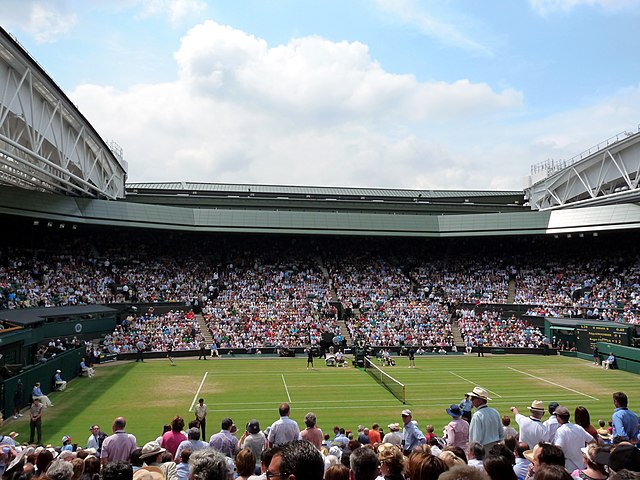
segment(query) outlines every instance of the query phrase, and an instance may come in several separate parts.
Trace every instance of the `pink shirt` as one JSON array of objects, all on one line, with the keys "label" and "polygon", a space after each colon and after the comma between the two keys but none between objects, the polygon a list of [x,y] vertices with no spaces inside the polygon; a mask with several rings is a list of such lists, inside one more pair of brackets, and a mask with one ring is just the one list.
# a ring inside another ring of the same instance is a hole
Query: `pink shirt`
[{"label": "pink shirt", "polygon": [[120,460],[127,461],[128,463],[130,454],[137,448],[136,441],[136,437],[121,430],[119,430],[105,439],[102,446],[101,455],[101,459],[105,459],[109,462]]},{"label": "pink shirt", "polygon": [[177,449],[181,442],[187,440],[187,436],[180,432],[169,431],[163,434],[161,443],[161,447],[166,449],[169,452],[175,457]]}]

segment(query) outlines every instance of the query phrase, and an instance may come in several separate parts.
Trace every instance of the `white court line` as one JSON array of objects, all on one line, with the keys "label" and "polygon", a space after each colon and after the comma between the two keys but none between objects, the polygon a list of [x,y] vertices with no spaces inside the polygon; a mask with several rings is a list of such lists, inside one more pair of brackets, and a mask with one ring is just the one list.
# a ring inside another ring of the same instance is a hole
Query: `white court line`
[{"label": "white court line", "polygon": [[283,374],[281,374],[282,379],[287,395],[289,403],[293,402],[291,400],[291,399],[287,385]]},{"label": "white court line", "polygon": [[[463,377],[453,372],[449,371],[449,373],[475,386],[479,385],[477,383]],[[488,392],[497,397],[501,398],[502,396],[493,391],[486,389],[487,391]]]},{"label": "white court line", "polygon": [[198,398],[203,385],[208,375],[208,371],[207,373],[206,371],[199,386],[197,390],[191,405],[190,406],[188,411],[191,412]]},{"label": "white court line", "polygon": [[531,377],[545,382],[561,388],[565,389],[583,396],[585,396],[594,400],[599,401],[599,399],[587,394],[556,383],[533,375],[516,369],[512,367],[507,367],[510,369],[517,372]]}]

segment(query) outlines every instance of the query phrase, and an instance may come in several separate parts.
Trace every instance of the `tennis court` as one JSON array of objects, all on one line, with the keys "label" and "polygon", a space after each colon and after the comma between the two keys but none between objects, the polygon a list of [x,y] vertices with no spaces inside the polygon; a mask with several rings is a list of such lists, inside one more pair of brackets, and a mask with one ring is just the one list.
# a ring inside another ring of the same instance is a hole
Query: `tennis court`
[{"label": "tennis court", "polygon": [[[197,398],[204,397],[209,409],[207,436],[217,432],[222,418],[231,417],[240,429],[252,418],[258,419],[263,429],[278,418],[278,405],[283,401],[291,404],[293,418],[300,423],[308,411],[316,412],[319,425],[325,433],[332,433],[334,424],[354,429],[360,424],[369,426],[376,421],[386,430],[386,424],[399,421],[402,408],[410,408],[422,429],[427,424],[433,424],[438,434],[449,419],[444,409],[461,398],[477,384],[490,391],[491,403],[502,414],[509,414],[509,407],[515,405],[523,409],[535,398],[547,402],[554,400],[568,406],[571,411],[581,404],[589,409],[593,424],[600,418],[608,419],[613,409],[610,393],[621,390],[628,394],[631,409],[640,410],[640,386],[636,375],[617,370],[606,371],[586,361],[563,357],[521,356],[504,355],[482,357],[460,356],[417,357],[415,369],[409,369],[406,357],[398,359],[397,366],[383,369],[406,386],[406,406],[361,369],[327,367],[317,358],[314,370],[306,370],[306,358],[225,358],[202,361],[193,359],[177,360],[177,367],[171,367],[167,360],[112,364],[99,367],[95,379],[83,378],[70,382],[66,392],[51,394],[55,407],[47,410],[43,420],[43,441],[57,445],[63,435],[69,435],[80,444],[86,441],[89,426],[96,422],[108,433],[113,418],[121,414],[127,418],[129,431],[137,436],[140,444],[156,438],[175,414],[193,419],[192,407]],[[1,432],[20,431],[20,440],[28,440],[28,422],[25,417],[18,421],[7,421]]]}]

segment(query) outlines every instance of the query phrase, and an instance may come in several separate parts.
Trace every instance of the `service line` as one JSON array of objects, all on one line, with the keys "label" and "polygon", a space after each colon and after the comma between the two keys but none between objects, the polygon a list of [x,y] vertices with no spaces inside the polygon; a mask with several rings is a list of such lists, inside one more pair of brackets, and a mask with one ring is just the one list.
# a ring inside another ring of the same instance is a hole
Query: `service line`
[{"label": "service line", "polygon": [[205,372],[198,388],[195,395],[191,405],[188,411],[191,412],[199,396],[204,383],[208,375],[208,372]]},{"label": "service line", "polygon": [[[470,380],[455,373],[451,371],[449,371],[449,373],[469,383],[475,385],[473,386],[478,386],[478,384],[477,383]],[[486,389],[487,391],[488,392],[497,397],[501,398],[502,396],[493,391]]]},{"label": "service line", "polygon": [[287,395],[289,403],[291,403],[291,398],[289,392],[284,376],[284,374],[281,374],[282,379]]},{"label": "service line", "polygon": [[531,374],[516,369],[512,367],[507,367],[510,369],[517,372],[528,376],[545,382],[558,387],[565,389],[583,396],[585,396],[594,400],[599,401],[599,399],[587,394],[564,386],[559,384]]}]

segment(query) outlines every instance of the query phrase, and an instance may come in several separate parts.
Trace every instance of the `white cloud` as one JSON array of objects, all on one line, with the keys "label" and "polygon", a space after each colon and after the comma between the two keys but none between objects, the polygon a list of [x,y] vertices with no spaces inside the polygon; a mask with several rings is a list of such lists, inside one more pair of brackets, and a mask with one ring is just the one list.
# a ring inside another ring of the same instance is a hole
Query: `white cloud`
[{"label": "white cloud", "polygon": [[273,115],[319,120],[343,121],[356,119],[375,122],[388,118],[438,121],[461,117],[478,111],[493,112],[518,108],[522,101],[521,94],[511,89],[495,92],[486,84],[476,84],[463,80],[450,84],[443,82],[420,83],[413,75],[398,75],[385,72],[378,63],[371,59],[367,46],[357,42],[334,42],[318,37],[295,38],[288,43],[270,48],[265,41],[226,26],[209,21],[192,29],[184,38],[180,49],[175,56],[179,64],[181,80],[193,89],[194,94],[252,104],[253,108],[268,110]]},{"label": "white cloud", "polygon": [[528,174],[530,164],[550,158],[567,158],[606,136],[635,124],[640,106],[640,88],[633,87],[591,107],[530,123],[517,117],[522,113],[522,93],[512,90],[494,91],[489,85],[462,80],[455,82],[418,82],[413,76],[389,74],[370,58],[367,47],[361,43],[332,42],[316,37],[297,38],[283,45],[269,46],[265,41],[235,29],[207,21],[189,31],[176,55],[180,75],[175,82],[135,86],[123,91],[96,85],[79,85],[70,96],[103,137],[121,144],[130,167],[129,181],[186,181],[428,188],[521,189],[521,178]]},{"label": "white cloud", "polygon": [[37,42],[42,43],[52,42],[72,29],[77,24],[77,15],[71,9],[67,0],[34,1],[30,0],[3,0],[0,15],[0,22],[9,28],[17,27],[31,35]]},{"label": "white cloud", "polygon": [[176,23],[184,19],[204,12],[207,8],[206,2],[199,0],[135,0],[134,4],[138,4],[142,8],[141,17],[162,15],[166,15],[172,23]]},{"label": "white cloud", "polygon": [[636,7],[640,5],[639,0],[528,0],[535,11],[542,15],[545,15],[557,12],[566,12],[580,6],[600,7],[605,10],[611,11],[615,11],[631,7]]},{"label": "white cloud", "polygon": [[486,56],[493,56],[493,51],[487,46],[482,44],[470,37],[461,30],[460,26],[440,19],[431,13],[426,11],[425,7],[416,0],[374,0],[379,9],[394,15],[402,21],[408,24],[414,25],[422,34],[435,38],[440,42],[447,45],[451,45]]}]

